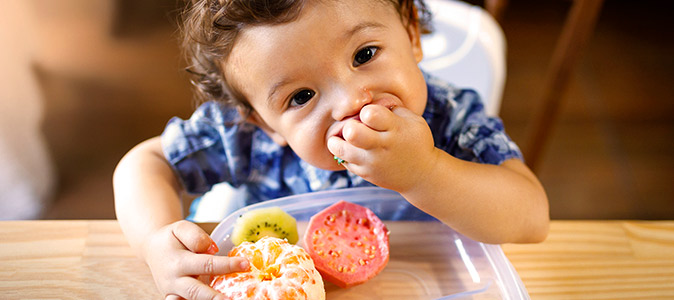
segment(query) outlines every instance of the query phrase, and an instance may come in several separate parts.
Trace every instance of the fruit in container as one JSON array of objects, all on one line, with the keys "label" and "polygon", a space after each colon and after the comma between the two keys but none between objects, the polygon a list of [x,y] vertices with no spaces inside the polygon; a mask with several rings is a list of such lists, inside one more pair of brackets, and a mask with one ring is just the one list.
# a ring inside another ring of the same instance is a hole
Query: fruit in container
[{"label": "fruit in container", "polygon": [[299,299],[308,300],[325,300],[325,292],[323,282],[319,273],[316,269],[312,260],[305,250],[297,245],[293,245],[282,239],[266,236],[253,243],[244,241],[229,252],[230,257],[238,256],[247,258],[251,266],[249,271],[232,273],[216,276],[211,283],[211,287],[224,294],[228,299],[291,300]]},{"label": "fruit in container", "polygon": [[298,236],[296,220],[289,214],[278,207],[269,207],[251,210],[241,215],[236,221],[231,237],[233,244],[238,245],[245,241],[251,242],[255,242],[265,236],[269,236],[288,240],[289,243],[294,244],[299,240]]},{"label": "fruit in container", "polygon": [[389,245],[388,238],[389,232],[384,223],[368,208],[342,200],[330,206],[311,217],[303,239],[305,248],[313,260],[316,267],[326,281],[331,282],[340,287],[346,288],[366,282],[382,271],[389,261]]}]

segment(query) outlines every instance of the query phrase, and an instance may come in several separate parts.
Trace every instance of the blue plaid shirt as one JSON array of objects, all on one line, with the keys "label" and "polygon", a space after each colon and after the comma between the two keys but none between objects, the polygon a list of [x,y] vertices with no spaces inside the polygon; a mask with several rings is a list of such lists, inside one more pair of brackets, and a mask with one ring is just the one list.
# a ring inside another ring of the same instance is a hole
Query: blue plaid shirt
[{"label": "blue plaid shirt", "polygon": [[[288,147],[282,147],[274,143],[263,131],[251,124],[241,123],[237,110],[216,102],[206,102],[199,106],[189,120],[174,118],[170,120],[161,137],[164,153],[188,192],[197,194],[209,191],[213,185],[226,181],[235,187],[245,186],[248,194],[246,205],[289,195],[325,190],[373,185],[349,171],[328,171],[317,168],[303,161]],[[437,78],[425,74],[428,92],[427,105],[423,114],[433,134],[435,146],[460,159],[491,164],[499,164],[511,158],[523,159],[520,150],[505,133],[501,119],[486,116],[480,97],[473,90],[457,89]]]}]

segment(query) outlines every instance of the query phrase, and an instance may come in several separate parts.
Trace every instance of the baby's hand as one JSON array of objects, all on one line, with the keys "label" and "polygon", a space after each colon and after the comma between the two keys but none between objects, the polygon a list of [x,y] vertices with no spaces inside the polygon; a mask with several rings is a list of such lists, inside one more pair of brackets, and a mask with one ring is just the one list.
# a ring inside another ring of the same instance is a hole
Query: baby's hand
[{"label": "baby's hand", "polygon": [[156,284],[161,294],[168,299],[224,299],[222,295],[203,282],[198,280],[199,276],[210,276],[245,270],[249,269],[249,263],[243,258],[234,258],[213,255],[218,251],[217,246],[211,239],[208,234],[195,224],[187,221],[178,221],[162,228],[152,235],[144,246],[144,257],[149,266]]},{"label": "baby's hand", "polygon": [[354,119],[347,121],[342,130],[343,139],[336,137],[331,137],[328,141],[328,149],[336,156],[346,161],[344,165],[347,169],[368,181],[378,186],[403,192],[414,186],[418,180],[423,180],[423,176],[433,166],[436,155],[432,134],[428,125],[422,117],[403,107],[395,107],[391,110],[381,105],[366,105],[359,114],[360,122]]}]

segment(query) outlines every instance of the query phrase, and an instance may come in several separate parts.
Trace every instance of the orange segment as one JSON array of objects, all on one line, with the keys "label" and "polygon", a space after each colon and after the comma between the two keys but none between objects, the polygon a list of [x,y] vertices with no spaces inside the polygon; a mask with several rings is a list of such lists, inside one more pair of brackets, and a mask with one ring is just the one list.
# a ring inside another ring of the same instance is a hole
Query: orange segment
[{"label": "orange segment", "polygon": [[305,250],[298,246],[290,244],[287,241],[271,237],[264,237],[255,243],[245,242],[234,248],[230,251],[229,256],[239,256],[247,258],[251,263],[250,271],[225,274],[215,277],[211,284],[213,288],[224,294],[230,299],[290,300],[297,299],[325,299],[325,293],[321,276],[315,268],[312,260]]}]

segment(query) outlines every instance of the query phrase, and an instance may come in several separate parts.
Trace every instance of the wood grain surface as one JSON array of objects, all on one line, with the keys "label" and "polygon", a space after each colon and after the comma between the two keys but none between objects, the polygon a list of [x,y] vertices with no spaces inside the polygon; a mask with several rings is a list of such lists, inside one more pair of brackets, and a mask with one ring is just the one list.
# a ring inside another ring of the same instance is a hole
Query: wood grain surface
[{"label": "wood grain surface", "polygon": [[529,245],[509,244],[501,246],[523,281],[532,299],[674,299],[674,221],[552,221],[548,239],[543,244]]},{"label": "wood grain surface", "polygon": [[[533,299],[674,299],[674,221],[552,221],[549,238],[542,244],[502,244],[502,249],[517,271]],[[116,220],[82,221],[0,221],[0,299],[161,299],[146,265],[138,259],[128,245]],[[442,259],[436,265],[413,259],[416,249],[425,249],[431,256],[454,240],[450,237],[437,236],[443,229],[428,228],[427,224],[389,224],[395,234],[390,241],[397,251],[392,251],[392,270],[410,268],[423,271],[425,267],[430,275],[442,268],[451,268],[461,263]],[[380,292],[390,296],[413,297],[414,289],[400,288],[406,281],[406,274],[390,272],[381,277]],[[426,292],[442,294],[456,287],[445,286],[424,278]],[[329,299],[344,298],[350,294],[327,285]],[[411,248],[402,246],[409,238],[422,245],[436,245],[433,247]],[[200,224],[208,232],[214,228],[214,224]],[[417,234],[424,229],[425,235]]]},{"label": "wood grain surface", "polygon": [[0,298],[5,299],[157,299],[161,298],[155,286],[148,268],[134,253],[125,239],[116,220],[104,221],[0,221]]}]

